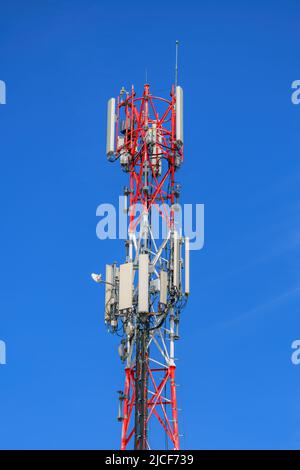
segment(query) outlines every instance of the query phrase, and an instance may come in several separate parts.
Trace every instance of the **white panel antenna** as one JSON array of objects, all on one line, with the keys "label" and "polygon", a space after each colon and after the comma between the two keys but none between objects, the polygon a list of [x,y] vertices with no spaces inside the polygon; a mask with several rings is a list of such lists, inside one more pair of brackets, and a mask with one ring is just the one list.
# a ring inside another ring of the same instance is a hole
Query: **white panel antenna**
[{"label": "white panel antenna", "polygon": [[176,89],[176,142],[179,148],[180,147],[182,146],[184,141],[183,136],[183,89],[179,86],[177,86]]},{"label": "white panel antenna", "polygon": [[188,295],[189,295],[190,291],[190,256],[189,239],[187,236],[185,239],[185,294]]},{"label": "white panel antenna", "polygon": [[126,310],[132,308],[133,298],[133,263],[129,263],[121,264],[119,274],[120,278],[119,285],[119,310]]},{"label": "white panel antenna", "polygon": [[107,113],[107,136],[106,153],[108,158],[110,158],[114,155],[115,151],[115,98],[111,98],[108,102]]},{"label": "white panel antenna", "polygon": [[141,313],[145,313],[149,311],[149,254],[139,254],[139,266],[138,289],[138,311]]},{"label": "white panel antenna", "polygon": [[113,285],[112,287],[113,279],[113,266],[107,264],[106,267],[105,289],[105,322],[109,321],[110,317],[111,305],[112,295],[112,291]]},{"label": "white panel antenna", "polygon": [[178,292],[180,288],[181,268],[181,243],[177,232],[174,232],[173,245],[173,285],[177,288]]},{"label": "white panel antenna", "polygon": [[160,303],[166,305],[167,303],[168,282],[168,275],[167,271],[160,270]]}]

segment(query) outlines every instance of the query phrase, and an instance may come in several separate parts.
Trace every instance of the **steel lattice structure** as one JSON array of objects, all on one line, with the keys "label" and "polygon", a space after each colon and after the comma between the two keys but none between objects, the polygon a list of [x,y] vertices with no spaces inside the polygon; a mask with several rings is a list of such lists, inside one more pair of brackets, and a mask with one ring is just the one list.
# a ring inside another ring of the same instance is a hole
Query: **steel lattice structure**
[{"label": "steel lattice structure", "polygon": [[[164,432],[168,444],[174,449],[179,449],[178,413],[175,378],[175,341],[179,339],[178,328],[181,311],[189,294],[189,240],[183,237],[176,223],[180,185],[175,180],[176,173],[183,161],[183,93],[181,87],[173,86],[168,99],[152,95],[149,84],[145,84],[142,96],[137,97],[133,86],[130,93],[122,89],[117,101],[112,97],[108,103],[107,156],[110,161],[119,161],[123,171],[129,174],[129,187],[124,188],[128,218],[128,238],[125,243],[127,261],[119,266],[115,264],[106,266],[105,292],[105,321],[110,331],[122,336],[119,353],[125,365],[125,389],[119,392],[119,419],[122,423],[121,449],[126,450],[131,444],[136,449],[151,449],[151,423],[155,419]],[[157,224],[163,221],[163,234],[157,234]],[[100,275],[93,275],[95,280],[102,282]],[[181,252],[184,244],[184,258]]]}]

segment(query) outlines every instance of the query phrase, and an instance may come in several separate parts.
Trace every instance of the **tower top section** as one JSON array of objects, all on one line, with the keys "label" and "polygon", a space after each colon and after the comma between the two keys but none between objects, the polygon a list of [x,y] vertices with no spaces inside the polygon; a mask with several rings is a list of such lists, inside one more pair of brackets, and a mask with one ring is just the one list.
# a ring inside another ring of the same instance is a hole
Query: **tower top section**
[{"label": "tower top section", "polygon": [[123,88],[117,99],[111,98],[108,102],[107,125],[107,140],[106,153],[108,160],[113,162],[118,160],[123,171],[130,174],[130,185],[129,192],[131,205],[141,203],[148,212],[156,203],[172,205],[176,202],[179,195],[175,183],[175,173],[181,166],[184,156],[183,111],[183,89],[179,86],[172,86],[168,99],[151,94],[150,84],[145,83],[142,96],[137,96],[133,85],[130,93]]}]

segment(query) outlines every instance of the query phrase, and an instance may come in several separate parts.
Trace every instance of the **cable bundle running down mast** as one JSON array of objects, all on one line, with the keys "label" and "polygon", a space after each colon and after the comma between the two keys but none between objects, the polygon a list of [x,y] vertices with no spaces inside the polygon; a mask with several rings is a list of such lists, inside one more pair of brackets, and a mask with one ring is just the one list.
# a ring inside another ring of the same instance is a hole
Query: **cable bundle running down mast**
[{"label": "cable bundle running down mast", "polygon": [[[124,391],[119,392],[119,419],[122,423],[121,450],[125,450],[134,444],[134,449],[151,449],[152,429],[157,433],[154,422],[164,431],[168,445],[175,450],[179,449],[178,413],[175,378],[175,340],[179,339],[178,329],[181,311],[189,294],[189,239],[181,237],[181,231],[176,226],[176,207],[180,193],[180,186],[175,180],[175,176],[183,161],[183,92],[181,86],[173,86],[169,99],[153,96],[149,84],[145,84],[142,97],[137,97],[134,88],[129,93],[122,89],[117,101],[112,97],[108,102],[107,143],[107,157],[109,161],[119,161],[122,170],[129,174],[129,187],[124,188],[129,225],[126,243],[126,263],[106,265],[105,294],[105,322],[111,332],[122,336],[119,354],[125,364],[125,382]],[[155,222],[164,223],[165,231],[164,235],[157,236]],[[100,280],[100,276],[94,275],[94,280]]]}]

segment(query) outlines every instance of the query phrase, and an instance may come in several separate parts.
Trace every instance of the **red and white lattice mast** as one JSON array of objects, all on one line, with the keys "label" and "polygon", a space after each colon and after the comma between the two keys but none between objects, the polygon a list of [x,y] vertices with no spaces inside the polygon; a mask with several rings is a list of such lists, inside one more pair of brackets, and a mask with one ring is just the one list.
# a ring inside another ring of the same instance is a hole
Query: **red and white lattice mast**
[{"label": "red and white lattice mast", "polygon": [[[181,311],[189,294],[189,240],[183,237],[176,223],[180,186],[175,178],[183,160],[183,92],[181,86],[172,86],[169,99],[152,95],[149,83],[144,86],[142,97],[137,96],[133,86],[130,92],[122,89],[117,100],[111,98],[108,103],[107,146],[108,161],[119,161],[121,169],[129,175],[129,186],[124,189],[126,211],[128,215],[128,238],[125,243],[126,257],[124,264],[106,265],[105,293],[105,322],[111,332],[122,336],[119,353],[125,365],[125,389],[119,393],[119,419],[122,423],[121,449],[151,449],[151,430],[157,436],[158,430],[154,420],[162,431],[161,448],[165,445],[176,450],[180,448],[175,373],[175,341],[179,339],[178,328]],[[164,235],[157,233],[163,222]],[[94,280],[102,282],[100,275],[93,275]]]}]

